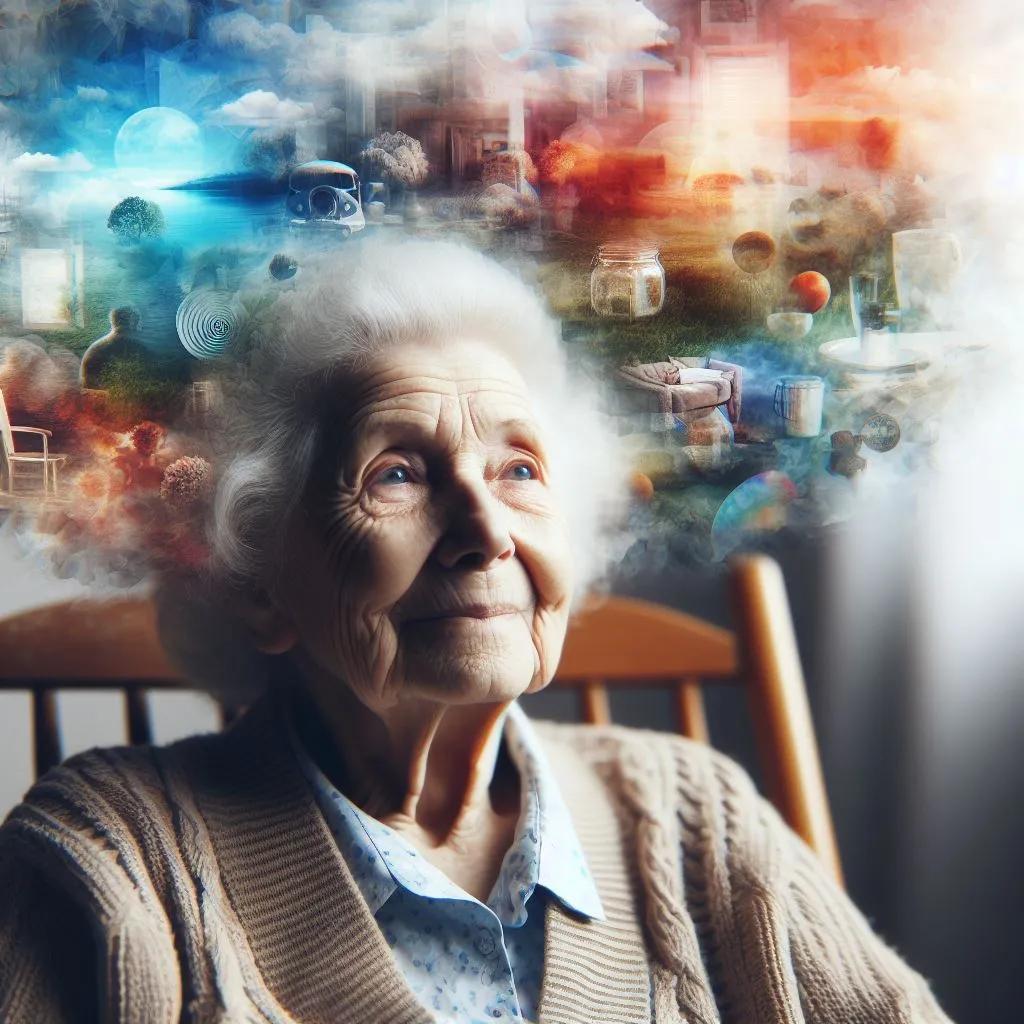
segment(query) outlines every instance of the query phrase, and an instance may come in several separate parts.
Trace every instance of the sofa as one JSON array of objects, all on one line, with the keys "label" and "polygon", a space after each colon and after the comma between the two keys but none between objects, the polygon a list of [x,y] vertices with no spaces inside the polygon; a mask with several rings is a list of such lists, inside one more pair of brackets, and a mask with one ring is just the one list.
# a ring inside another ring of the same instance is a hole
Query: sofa
[{"label": "sofa", "polygon": [[701,431],[693,429],[721,408],[729,422],[734,425],[739,422],[742,402],[742,369],[739,365],[703,357],[671,357],[666,361],[620,367],[615,376],[623,413],[653,413],[652,429],[665,430],[676,429],[695,434]]}]

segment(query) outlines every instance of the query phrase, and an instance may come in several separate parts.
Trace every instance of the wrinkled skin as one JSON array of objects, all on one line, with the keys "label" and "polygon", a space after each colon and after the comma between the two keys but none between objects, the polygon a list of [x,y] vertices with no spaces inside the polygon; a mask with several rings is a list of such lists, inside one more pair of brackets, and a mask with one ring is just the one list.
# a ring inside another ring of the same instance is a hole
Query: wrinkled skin
[{"label": "wrinkled skin", "polygon": [[289,654],[300,674],[321,734],[320,761],[354,801],[402,832],[462,885],[485,899],[518,817],[518,778],[500,748],[501,723],[509,701],[545,686],[554,674],[567,627],[572,575],[566,522],[550,488],[550,470],[526,385],[507,359],[478,341],[457,341],[441,347],[409,344],[394,348],[339,384],[330,404],[338,412],[319,469],[287,532],[288,559],[274,588],[253,618],[261,648]]}]

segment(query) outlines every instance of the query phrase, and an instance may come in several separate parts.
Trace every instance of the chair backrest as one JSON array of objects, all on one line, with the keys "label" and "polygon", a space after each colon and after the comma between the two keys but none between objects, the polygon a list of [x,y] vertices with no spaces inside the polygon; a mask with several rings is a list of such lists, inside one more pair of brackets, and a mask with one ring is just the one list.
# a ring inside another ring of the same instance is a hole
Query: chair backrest
[{"label": "chair backrest", "polygon": [[[656,681],[674,687],[680,732],[700,742],[709,741],[700,685],[707,682],[743,680],[747,688],[767,794],[791,827],[816,851],[841,885],[842,875],[783,579],[777,563],[756,555],[734,561],[731,574],[738,632],[734,634],[668,608],[627,598],[606,598],[579,616],[570,628],[554,686],[578,687],[583,699],[584,719],[594,725],[610,722],[608,687]],[[0,620],[0,691],[29,691],[32,697],[35,772],[40,775],[62,759],[55,698],[57,690],[116,689],[124,694],[126,734],[132,744],[153,742],[147,690],[181,689],[183,684],[159,645],[154,604],[144,598],[108,601],[82,600],[52,605]],[[234,717],[235,709],[222,709],[222,723]]]},{"label": "chair backrest", "polygon": [[844,881],[783,576],[777,563],[764,556],[745,556],[730,563],[730,583],[736,629],[735,633],[666,607],[628,598],[610,597],[597,601],[577,618],[568,635],[554,685],[580,689],[584,719],[593,725],[611,722],[608,687],[656,683],[673,687],[678,731],[704,744],[710,741],[701,688],[704,683],[740,683],[746,688],[766,793],[792,829],[813,848],[839,883]]},{"label": "chair backrest", "polygon": [[[31,694],[34,767],[37,778],[63,759],[56,709],[57,690],[112,689],[123,692],[126,732],[130,744],[152,743],[152,724],[146,695],[148,690],[182,689],[181,679],[166,657],[158,639],[155,608],[151,602],[137,597],[107,601],[75,600],[46,606],[0,620],[0,691],[27,691]],[[222,713],[222,722],[231,717],[229,712]]]},{"label": "chair backrest", "polygon": [[12,434],[11,425],[2,389],[0,389],[0,448],[2,448],[2,454],[6,456],[14,453],[13,432]]}]

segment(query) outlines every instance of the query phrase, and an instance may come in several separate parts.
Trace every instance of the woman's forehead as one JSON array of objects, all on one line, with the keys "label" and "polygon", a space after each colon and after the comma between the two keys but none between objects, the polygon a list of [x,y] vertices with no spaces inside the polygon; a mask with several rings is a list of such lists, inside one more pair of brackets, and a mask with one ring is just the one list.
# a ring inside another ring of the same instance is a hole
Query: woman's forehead
[{"label": "woman's forehead", "polygon": [[448,342],[442,346],[415,344],[396,346],[346,377],[339,399],[339,424],[352,438],[400,423],[425,429],[443,422],[450,428],[469,420],[479,433],[538,430],[529,388],[508,357],[483,343],[471,342]]},{"label": "woman's forehead", "polygon": [[389,349],[346,376],[344,381],[345,403],[353,413],[364,416],[372,412],[404,408],[436,411],[448,400],[468,401],[476,408],[484,409],[488,406],[515,404],[526,407],[530,406],[530,392],[522,376],[505,354],[483,343],[455,341],[441,345],[405,344]]}]

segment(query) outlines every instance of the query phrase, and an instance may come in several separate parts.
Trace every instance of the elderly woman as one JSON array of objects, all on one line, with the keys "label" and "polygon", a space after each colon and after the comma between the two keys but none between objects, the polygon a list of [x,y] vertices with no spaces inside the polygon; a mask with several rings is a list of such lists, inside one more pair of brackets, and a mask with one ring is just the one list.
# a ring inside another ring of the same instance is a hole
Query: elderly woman
[{"label": "elderly woman", "polygon": [[552,322],[516,277],[462,248],[410,243],[400,249],[354,250],[351,272],[329,277],[308,269],[262,313],[224,398],[225,449],[209,526],[210,571],[201,587],[163,597],[167,641],[184,666],[222,692],[245,690],[251,708],[229,731],[161,747],[94,751],[72,759],[37,784],[0,830],[0,1019],[11,1024],[72,1021],[351,1024],[512,1021],[590,1024],[945,1022],[925,983],[886,948],[736,766],[709,750],[666,734],[530,723],[515,701],[546,686],[555,672],[571,609],[602,568],[602,519],[614,511],[622,477],[584,387],[570,379]]}]

